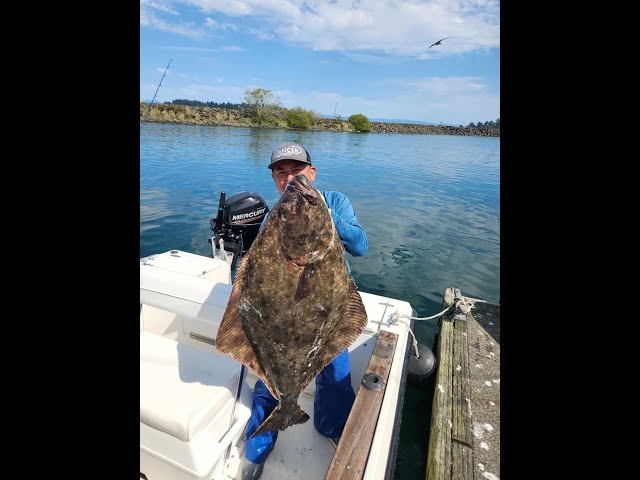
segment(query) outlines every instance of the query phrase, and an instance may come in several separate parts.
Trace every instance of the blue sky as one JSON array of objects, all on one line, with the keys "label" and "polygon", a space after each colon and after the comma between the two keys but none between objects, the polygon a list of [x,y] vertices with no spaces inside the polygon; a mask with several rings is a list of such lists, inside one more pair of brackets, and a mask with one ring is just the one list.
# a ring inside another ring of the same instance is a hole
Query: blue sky
[{"label": "blue sky", "polygon": [[[366,0],[140,0],[140,100],[151,100],[162,80],[155,102],[169,102],[175,99],[243,103],[246,89],[268,88],[285,108],[301,107],[325,115],[339,114],[344,118],[360,112],[369,118],[404,119],[458,125],[500,119],[500,2],[492,0],[430,1]],[[450,37],[437,46],[426,48],[443,37]],[[162,75],[171,59],[171,64],[163,80]]]}]

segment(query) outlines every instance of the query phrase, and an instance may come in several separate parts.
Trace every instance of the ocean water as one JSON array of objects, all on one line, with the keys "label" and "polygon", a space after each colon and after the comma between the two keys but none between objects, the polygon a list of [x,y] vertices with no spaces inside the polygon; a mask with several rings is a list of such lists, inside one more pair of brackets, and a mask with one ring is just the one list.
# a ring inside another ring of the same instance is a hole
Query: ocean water
[{"label": "ocean water", "polygon": [[[260,193],[271,209],[279,197],[268,168],[271,150],[280,142],[297,140],[307,148],[317,169],[315,184],[317,188],[342,191],[351,201],[359,222],[367,233],[370,251],[363,257],[348,257],[359,290],[409,301],[420,317],[433,315],[441,310],[443,293],[447,287],[458,287],[464,295],[496,303],[500,302],[500,138],[456,136],[320,132],[214,126],[199,126],[146,123],[140,129],[140,257],[175,248],[207,256],[211,252],[209,220],[216,215],[220,194],[223,190],[228,196],[245,191]],[[432,391],[408,384],[405,396],[395,477],[400,480],[424,479],[425,474]],[[437,326],[436,321],[416,321],[414,329],[418,341],[433,348]]]}]

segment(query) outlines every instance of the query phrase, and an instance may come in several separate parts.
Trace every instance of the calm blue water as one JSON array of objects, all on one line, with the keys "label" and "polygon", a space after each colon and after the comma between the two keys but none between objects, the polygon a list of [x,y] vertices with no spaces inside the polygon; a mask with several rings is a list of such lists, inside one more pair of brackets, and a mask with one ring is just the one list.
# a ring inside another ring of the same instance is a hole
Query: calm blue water
[{"label": "calm blue water", "polygon": [[[444,289],[457,286],[465,295],[497,303],[500,299],[500,138],[426,135],[336,133],[332,132],[295,132],[287,130],[177,125],[147,123],[140,130],[140,257],[175,248],[207,256],[211,253],[209,219],[215,216],[221,191],[229,196],[242,191],[258,192],[272,208],[279,196],[267,167],[272,149],[283,141],[298,141],[307,148],[317,169],[315,185],[319,188],[342,191],[351,200],[358,219],[368,235],[369,251],[363,258],[348,257],[359,290],[409,301],[420,317],[440,312]],[[396,474],[397,479],[424,479],[431,394],[407,385]],[[414,330],[419,342],[432,347],[437,326],[433,321],[416,322]]]}]

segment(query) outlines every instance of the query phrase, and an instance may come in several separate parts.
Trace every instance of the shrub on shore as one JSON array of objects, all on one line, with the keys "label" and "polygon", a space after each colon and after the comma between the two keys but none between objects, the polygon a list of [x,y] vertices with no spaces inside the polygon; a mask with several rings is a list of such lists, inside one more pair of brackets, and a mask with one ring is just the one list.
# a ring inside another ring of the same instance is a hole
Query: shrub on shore
[{"label": "shrub on shore", "polygon": [[353,126],[357,131],[364,132],[371,132],[372,128],[368,118],[362,114],[354,114],[349,117],[348,120]]},{"label": "shrub on shore", "polygon": [[304,109],[300,107],[296,107],[291,109],[286,110],[285,114],[285,118],[288,126],[292,128],[303,129],[308,128],[317,122],[321,117],[320,115],[316,113],[311,110]]}]

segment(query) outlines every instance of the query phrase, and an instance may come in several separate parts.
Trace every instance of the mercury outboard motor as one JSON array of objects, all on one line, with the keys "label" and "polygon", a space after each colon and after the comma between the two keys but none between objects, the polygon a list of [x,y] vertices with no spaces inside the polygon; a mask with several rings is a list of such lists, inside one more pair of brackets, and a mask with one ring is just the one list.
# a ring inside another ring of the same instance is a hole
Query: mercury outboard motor
[{"label": "mercury outboard motor", "polygon": [[216,218],[209,219],[214,236],[209,240],[212,244],[213,258],[218,251],[226,259],[227,255],[221,251],[230,252],[233,256],[230,264],[232,272],[235,268],[238,260],[249,250],[259,231],[261,224],[269,210],[265,200],[258,194],[254,192],[241,192],[226,199],[225,192],[221,192],[218,210]]}]

